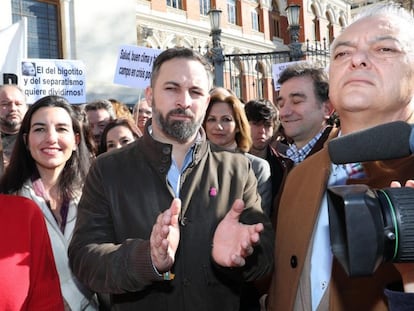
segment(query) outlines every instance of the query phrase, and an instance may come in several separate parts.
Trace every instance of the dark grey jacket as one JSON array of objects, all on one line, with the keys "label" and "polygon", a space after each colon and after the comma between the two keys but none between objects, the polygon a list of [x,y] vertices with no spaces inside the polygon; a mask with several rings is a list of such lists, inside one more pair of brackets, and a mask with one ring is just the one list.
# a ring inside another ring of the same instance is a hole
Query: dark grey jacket
[{"label": "dark grey jacket", "polygon": [[[195,145],[193,161],[182,175],[180,195],[182,201],[181,230],[180,244],[176,256],[176,260],[172,270],[175,275],[174,281],[163,281],[154,271],[150,258],[149,239],[152,228],[158,214],[170,206],[174,194],[167,181],[167,173],[170,167],[172,146],[155,141],[147,132],[140,140],[120,150],[104,154],[98,158],[92,167],[87,178],[80,203],[76,228],[69,250],[71,268],[77,277],[94,291],[112,294],[113,310],[175,310],[179,311],[192,310],[205,311],[238,310],[240,285],[243,281],[256,279],[270,272],[273,261],[274,235],[269,219],[261,211],[256,179],[248,159],[242,154],[213,150],[202,131],[202,140]],[[219,267],[211,260],[212,239],[215,228],[237,198],[244,199],[246,206],[240,221],[249,224],[262,222],[265,226],[260,245],[256,246],[254,254],[248,258],[246,267],[234,269]],[[216,188],[216,196],[211,189]]]}]

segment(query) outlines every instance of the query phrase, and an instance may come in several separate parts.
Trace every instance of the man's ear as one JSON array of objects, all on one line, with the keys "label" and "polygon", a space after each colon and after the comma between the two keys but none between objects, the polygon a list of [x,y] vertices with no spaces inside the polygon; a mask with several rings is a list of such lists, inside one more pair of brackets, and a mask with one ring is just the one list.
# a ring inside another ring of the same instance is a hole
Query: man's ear
[{"label": "man's ear", "polygon": [[151,86],[147,86],[149,87],[146,87],[145,92],[145,97],[147,102],[150,107],[152,107],[153,94],[153,90],[152,90]]},{"label": "man's ear", "polygon": [[323,103],[323,107],[325,118],[327,119],[331,116],[334,111],[333,105],[331,103],[329,99]]}]

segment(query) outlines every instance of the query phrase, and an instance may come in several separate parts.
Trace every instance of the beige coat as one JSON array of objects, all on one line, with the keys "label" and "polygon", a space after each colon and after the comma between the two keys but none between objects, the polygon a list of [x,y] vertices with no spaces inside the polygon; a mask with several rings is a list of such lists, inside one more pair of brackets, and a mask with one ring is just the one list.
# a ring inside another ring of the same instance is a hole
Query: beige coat
[{"label": "beige coat", "polygon": [[[268,311],[285,311],[294,310],[295,301],[300,278],[323,196],[325,192],[331,168],[332,167],[326,145],[322,150],[306,160],[292,170],[288,177],[281,199],[278,217],[275,250],[275,267],[268,299]],[[387,310],[386,301],[383,290],[386,285],[401,278],[392,264],[382,264],[373,277],[357,278],[349,278],[334,259],[331,277],[329,297],[329,310],[342,311],[354,311]],[[406,180],[414,178],[414,158],[413,156],[400,160],[392,160],[377,162],[364,163],[364,169],[369,179],[358,181],[376,188],[388,187],[392,180],[400,180],[403,184]],[[338,131],[333,130],[330,139],[336,136]]]}]

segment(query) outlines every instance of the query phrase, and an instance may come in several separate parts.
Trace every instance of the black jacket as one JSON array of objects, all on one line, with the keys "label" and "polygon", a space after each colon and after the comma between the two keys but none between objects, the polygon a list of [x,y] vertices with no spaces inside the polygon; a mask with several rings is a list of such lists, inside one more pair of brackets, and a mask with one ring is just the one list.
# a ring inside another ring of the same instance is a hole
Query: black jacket
[{"label": "black jacket", "polygon": [[[164,281],[154,271],[150,258],[149,239],[157,214],[170,207],[174,194],[166,179],[171,162],[172,146],[155,141],[147,132],[138,141],[117,151],[104,154],[97,158],[88,175],[80,202],[76,228],[69,250],[71,267],[80,280],[96,292],[110,293],[114,310],[175,310],[179,311],[192,310],[205,311],[238,310],[240,286],[246,280],[254,280],[271,271],[273,260],[274,234],[269,219],[261,212],[256,180],[249,161],[243,154],[214,150],[206,140],[203,131],[201,141],[196,143],[192,162],[182,175],[180,197],[182,201],[181,230],[180,244],[176,256],[176,260],[172,270],[175,275],[174,281]],[[246,266],[239,269],[230,269],[217,266],[211,259],[212,236],[217,225],[237,198],[242,198],[247,204],[240,221],[249,224],[263,222],[266,228],[261,235],[261,243],[257,246],[253,255],[248,258]]]}]

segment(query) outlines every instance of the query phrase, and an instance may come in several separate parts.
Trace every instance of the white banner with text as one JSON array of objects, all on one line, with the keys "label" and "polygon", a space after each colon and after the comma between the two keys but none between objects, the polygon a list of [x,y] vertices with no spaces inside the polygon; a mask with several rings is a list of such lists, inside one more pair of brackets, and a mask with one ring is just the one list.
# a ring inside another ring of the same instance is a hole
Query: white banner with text
[{"label": "white banner with text", "polygon": [[64,97],[72,104],[83,104],[86,100],[86,72],[84,62],[76,60],[52,59],[26,59],[21,62],[21,68],[19,82],[19,86],[23,89],[29,104],[31,104],[42,97],[50,95],[56,95]]},{"label": "white banner with text", "polygon": [[115,83],[135,88],[139,88],[143,89],[149,86],[152,72],[152,67],[155,59],[163,50],[127,45],[120,46],[114,80]]}]

